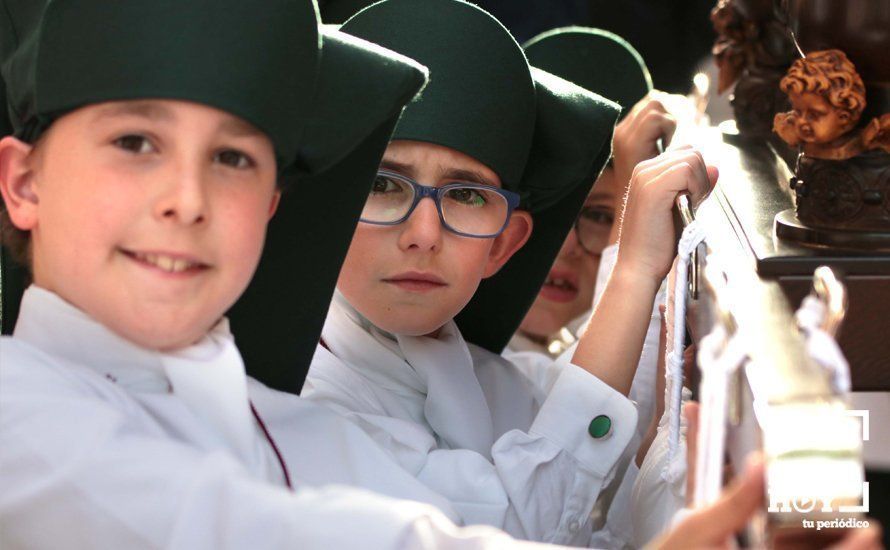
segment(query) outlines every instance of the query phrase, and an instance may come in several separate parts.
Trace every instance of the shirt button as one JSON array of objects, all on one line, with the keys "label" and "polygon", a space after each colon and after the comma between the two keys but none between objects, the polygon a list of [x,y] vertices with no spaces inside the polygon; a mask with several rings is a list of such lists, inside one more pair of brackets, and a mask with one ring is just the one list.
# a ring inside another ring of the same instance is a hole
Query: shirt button
[{"label": "shirt button", "polygon": [[605,415],[598,415],[589,423],[588,432],[593,439],[602,439],[611,434],[612,422],[609,416]]},{"label": "shirt button", "polygon": [[580,527],[580,522],[577,520],[573,520],[569,523],[568,527],[570,532],[572,533],[576,533],[579,531]]}]

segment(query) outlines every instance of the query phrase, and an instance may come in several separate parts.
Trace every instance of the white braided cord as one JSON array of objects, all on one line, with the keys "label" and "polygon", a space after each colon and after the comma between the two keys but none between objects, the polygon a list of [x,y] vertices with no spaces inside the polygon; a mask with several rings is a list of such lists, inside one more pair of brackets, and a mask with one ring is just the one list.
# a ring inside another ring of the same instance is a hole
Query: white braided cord
[{"label": "white braided cord", "polygon": [[673,347],[665,358],[666,374],[669,380],[667,385],[671,388],[669,408],[669,461],[673,460],[679,446],[682,402],[682,391],[684,378],[683,367],[683,354],[686,334],[685,325],[687,288],[689,265],[692,254],[705,237],[704,229],[694,220],[685,227],[678,245],[678,260],[676,266],[673,311]]}]

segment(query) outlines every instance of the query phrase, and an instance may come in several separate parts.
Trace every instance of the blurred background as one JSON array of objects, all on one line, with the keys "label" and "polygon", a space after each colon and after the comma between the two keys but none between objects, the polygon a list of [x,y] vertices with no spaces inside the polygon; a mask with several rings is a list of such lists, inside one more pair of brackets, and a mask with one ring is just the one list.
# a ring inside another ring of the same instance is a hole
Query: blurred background
[{"label": "blurred background", "polygon": [[640,52],[649,68],[656,88],[673,93],[688,93],[698,66],[709,56],[715,36],[709,17],[710,10],[715,6],[715,0],[471,0],[497,17],[514,35],[518,42],[522,43],[540,33],[560,26],[579,25],[596,27],[611,31],[623,37]]}]

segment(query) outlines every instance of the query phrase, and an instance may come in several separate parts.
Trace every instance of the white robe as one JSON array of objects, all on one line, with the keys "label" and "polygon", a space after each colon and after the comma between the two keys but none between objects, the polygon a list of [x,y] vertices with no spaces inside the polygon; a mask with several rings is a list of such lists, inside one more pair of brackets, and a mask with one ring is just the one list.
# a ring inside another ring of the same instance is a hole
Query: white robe
[{"label": "white robe", "polygon": [[[640,441],[645,438],[655,412],[657,363],[659,351],[660,317],[658,306],[664,302],[664,293],[661,289],[655,299],[640,358],[628,396],[636,404],[638,412],[637,435]],[[605,515],[605,525],[598,529],[591,542],[593,546],[616,549],[636,547],[634,532],[634,516],[631,509],[631,493],[639,471],[635,461],[631,461],[613,498],[609,500],[608,510],[604,508],[605,501],[598,504],[594,514],[594,525],[600,525]],[[618,244],[606,246],[601,255],[595,286],[592,308],[566,325],[576,338],[581,337],[594,308],[599,301],[617,260]],[[539,361],[538,354],[547,354],[547,350],[517,333],[511,340],[503,355],[529,375]],[[564,354],[571,358],[576,346],[572,346]],[[646,520],[638,518],[637,523]]]},{"label": "white robe", "polygon": [[[247,378],[225,320],[197,345],[173,354],[153,352],[127,342],[50,292],[32,286],[25,294],[14,336],[0,338],[0,546],[5,550],[19,548],[210,548],[486,548],[512,541],[492,528],[458,529],[435,508],[447,509],[447,502],[410,477],[358,428],[324,408],[267,388]],[[249,396],[284,453],[295,491],[283,487],[283,470],[249,409]],[[394,500],[346,487],[312,488],[328,481],[368,487],[384,485],[391,493],[435,505]]]},{"label": "white robe", "polygon": [[[537,374],[534,380],[504,358],[464,341],[453,321],[443,328],[438,338],[392,336],[375,329],[337,294],[323,329],[324,345],[317,349],[302,396],[325,404],[355,421],[410,473],[434,491],[446,497],[464,524],[492,524],[519,538],[573,545],[589,545],[591,534],[590,513],[599,496],[629,462],[637,448],[631,444],[637,422],[636,409],[627,398],[587,372],[568,362],[545,360],[533,369]],[[612,431],[606,438],[593,439],[587,431],[592,418],[605,414],[612,419]]]}]

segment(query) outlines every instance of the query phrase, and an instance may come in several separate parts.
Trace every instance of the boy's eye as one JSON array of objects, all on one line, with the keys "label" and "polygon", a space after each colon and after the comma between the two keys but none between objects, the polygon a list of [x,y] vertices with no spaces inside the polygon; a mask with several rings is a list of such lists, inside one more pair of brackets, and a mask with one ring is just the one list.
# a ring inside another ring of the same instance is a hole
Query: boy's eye
[{"label": "boy's eye", "polygon": [[405,190],[406,185],[402,183],[382,175],[378,175],[375,179],[372,185],[371,194],[378,194],[398,192]]},{"label": "boy's eye", "polygon": [[447,197],[450,199],[462,204],[472,206],[484,206],[487,202],[485,197],[478,190],[471,188],[455,188],[447,191]]},{"label": "boy's eye", "polygon": [[254,166],[255,164],[251,157],[239,151],[233,150],[225,150],[216,154],[215,159],[214,160],[222,164],[233,168],[242,169],[248,168]]},{"label": "boy's eye", "polygon": [[583,218],[594,223],[606,225],[612,225],[614,222],[614,214],[610,211],[599,208],[585,208],[581,214]]},{"label": "boy's eye", "polygon": [[134,134],[123,136],[114,140],[114,145],[120,148],[135,154],[145,154],[153,151],[154,148],[149,139],[144,136]]}]

